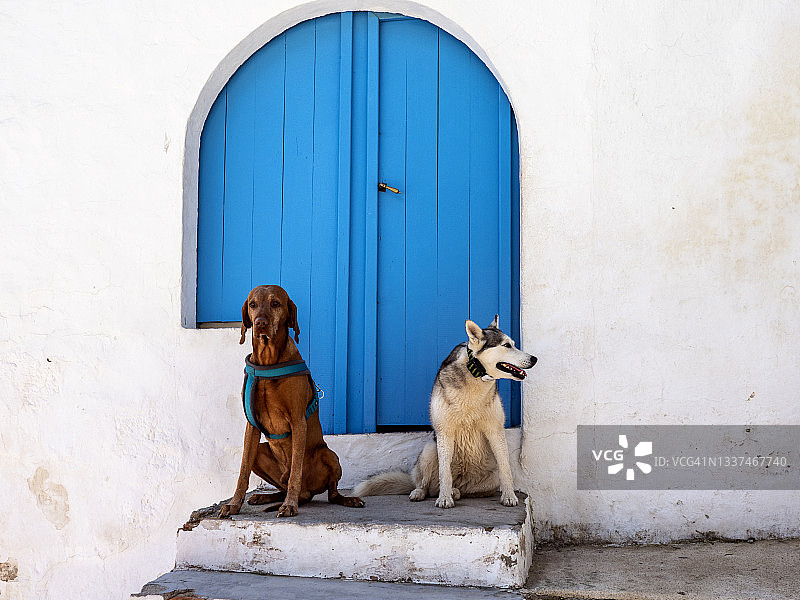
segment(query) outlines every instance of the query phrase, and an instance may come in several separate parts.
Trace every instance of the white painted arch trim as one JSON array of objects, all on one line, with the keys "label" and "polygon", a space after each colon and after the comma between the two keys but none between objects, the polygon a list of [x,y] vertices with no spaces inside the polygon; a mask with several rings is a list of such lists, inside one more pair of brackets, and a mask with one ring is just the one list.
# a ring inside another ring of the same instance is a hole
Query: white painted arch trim
[{"label": "white painted arch trim", "polygon": [[[406,0],[386,0],[382,2],[373,2],[353,0],[317,0],[291,8],[270,19],[253,31],[228,53],[211,74],[202,89],[187,122],[185,137],[183,164],[182,267],[181,290],[181,321],[184,328],[196,328],[197,242],[199,159],[200,137],[210,109],[220,92],[238,68],[258,50],[280,34],[301,22],[329,14],[350,11],[365,11],[397,13],[425,20],[441,28],[467,45],[488,67],[504,90],[514,108],[513,95],[488,55],[472,36],[449,17],[423,4]],[[518,140],[524,138],[519,130]],[[522,129],[518,119],[517,126]]]}]

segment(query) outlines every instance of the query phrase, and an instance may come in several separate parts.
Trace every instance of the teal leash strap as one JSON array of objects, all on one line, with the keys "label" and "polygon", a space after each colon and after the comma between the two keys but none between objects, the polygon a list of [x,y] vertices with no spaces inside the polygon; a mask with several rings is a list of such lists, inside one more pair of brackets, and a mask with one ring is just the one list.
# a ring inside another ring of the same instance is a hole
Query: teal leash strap
[{"label": "teal leash strap", "polygon": [[266,430],[257,420],[252,410],[252,406],[251,401],[258,378],[250,373],[245,369],[245,375],[243,399],[243,407],[247,421],[265,435],[269,437],[270,435]]},{"label": "teal leash strap", "polygon": [[318,410],[319,406],[319,401],[324,397],[324,393],[318,385],[314,382],[313,378],[310,378],[312,385],[315,389],[312,399],[308,405],[306,411],[306,421]]}]

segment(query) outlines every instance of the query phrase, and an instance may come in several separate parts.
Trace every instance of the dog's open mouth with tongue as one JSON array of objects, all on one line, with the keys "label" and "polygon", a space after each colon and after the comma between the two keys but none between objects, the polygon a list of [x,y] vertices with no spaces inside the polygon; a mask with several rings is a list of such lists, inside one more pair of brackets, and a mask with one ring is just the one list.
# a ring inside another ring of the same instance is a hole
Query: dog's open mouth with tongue
[{"label": "dog's open mouth with tongue", "polygon": [[510,374],[514,377],[521,380],[525,379],[526,375],[527,375],[525,371],[509,363],[505,362],[497,362],[496,367],[500,370],[506,372]]}]

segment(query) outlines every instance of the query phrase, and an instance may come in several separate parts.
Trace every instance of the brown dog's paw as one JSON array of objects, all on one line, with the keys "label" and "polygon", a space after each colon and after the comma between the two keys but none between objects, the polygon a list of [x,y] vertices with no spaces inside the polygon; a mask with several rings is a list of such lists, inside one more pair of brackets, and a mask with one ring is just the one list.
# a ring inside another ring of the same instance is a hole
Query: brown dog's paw
[{"label": "brown dog's paw", "polygon": [[239,513],[241,508],[241,503],[237,503],[231,502],[232,503],[224,504],[220,509],[218,515],[219,518],[223,518],[231,516]]},{"label": "brown dog's paw", "polygon": [[285,500],[286,492],[276,492],[274,493],[253,493],[248,500],[248,504],[253,505],[258,505],[281,501]]},{"label": "brown dog's paw", "polygon": [[292,517],[298,515],[298,507],[296,503],[290,503],[284,502],[281,506],[277,514],[278,517]]},{"label": "brown dog's paw", "polygon": [[350,497],[342,496],[342,505],[346,507],[358,508],[362,508],[365,506],[365,502],[359,497],[355,496]]},{"label": "brown dog's paw", "polygon": [[329,490],[328,497],[328,502],[341,506],[357,508],[363,508],[365,504],[361,498],[356,496],[349,497],[341,495],[334,487],[333,489]]}]

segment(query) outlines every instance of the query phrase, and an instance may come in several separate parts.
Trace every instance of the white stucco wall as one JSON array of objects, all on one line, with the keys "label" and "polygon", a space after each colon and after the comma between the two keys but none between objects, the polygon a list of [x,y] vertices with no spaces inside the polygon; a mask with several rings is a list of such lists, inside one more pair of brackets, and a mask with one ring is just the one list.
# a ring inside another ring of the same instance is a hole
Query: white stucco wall
[{"label": "white stucco wall", "polygon": [[732,537],[800,536],[798,492],[579,492],[575,490],[575,428],[578,423],[800,423],[800,298],[799,294],[800,224],[800,6],[795,3],[669,2],[485,2],[453,0],[313,3],[237,1],[229,2],[5,2],[0,10],[0,383],[0,561],[17,567],[16,579],[0,582],[1,598],[122,598],[174,564],[175,531],[193,509],[230,495],[238,469],[242,429],[239,393],[242,352],[232,330],[194,330],[181,327],[187,281],[182,268],[183,226],[191,234],[192,165],[203,110],[249,50],[301,19],[337,10],[377,9],[425,17],[465,41],[488,62],[507,90],[518,116],[521,142],[523,345],[541,359],[525,386],[522,456],[517,486],[533,496],[539,539],[630,541],[667,541],[713,531]]}]

